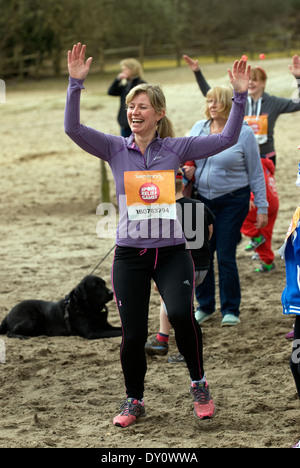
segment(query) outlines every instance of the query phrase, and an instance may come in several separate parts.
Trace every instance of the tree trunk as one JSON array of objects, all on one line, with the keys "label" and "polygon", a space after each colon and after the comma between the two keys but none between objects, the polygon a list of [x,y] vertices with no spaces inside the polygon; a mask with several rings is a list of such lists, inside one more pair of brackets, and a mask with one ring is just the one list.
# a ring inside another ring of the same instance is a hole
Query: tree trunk
[{"label": "tree trunk", "polygon": [[106,165],[105,161],[101,160],[100,161],[100,167],[101,187],[101,201],[102,203],[106,202],[109,203],[110,201],[110,192],[109,183],[107,175]]}]

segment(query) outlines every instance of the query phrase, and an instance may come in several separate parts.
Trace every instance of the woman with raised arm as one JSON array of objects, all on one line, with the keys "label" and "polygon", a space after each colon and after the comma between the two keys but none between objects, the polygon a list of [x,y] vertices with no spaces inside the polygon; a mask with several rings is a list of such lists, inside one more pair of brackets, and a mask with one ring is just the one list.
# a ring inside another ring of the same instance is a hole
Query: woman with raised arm
[{"label": "woman with raised arm", "polygon": [[[112,283],[122,325],[123,335],[120,354],[127,395],[120,412],[113,420],[115,426],[126,427],[134,423],[138,417],[145,415],[144,394],[144,381],[147,365],[144,347],[147,339],[147,328],[151,283],[153,279],[166,305],[170,322],[174,329],[178,348],[185,359],[191,380],[190,392],[193,398],[195,417],[199,419],[211,418],[215,412],[215,405],[210,393],[203,366],[201,329],[194,317],[193,304],[194,282],[194,265],[179,221],[176,216],[175,181],[178,169],[186,161],[207,158],[233,145],[237,142],[242,125],[250,73],[250,69],[244,60],[235,62],[229,76],[234,92],[232,109],[227,123],[222,133],[203,137],[175,138],[171,122],[166,115],[166,106],[164,94],[159,86],[146,84],[137,85],[127,96],[127,117],[132,133],[129,137],[116,136],[104,133],[80,124],[80,95],[83,88],[83,81],[88,75],[92,58],[85,59],[86,47],[78,42],[68,54],[68,64],[70,77],[65,114],[65,130],[72,140],[87,152],[108,162],[114,175],[120,214],[112,272]],[[200,229],[202,220],[197,220]]]},{"label": "woman with raised arm", "polygon": [[[261,262],[260,266],[253,271],[260,273],[267,273],[272,271],[275,267],[274,260],[275,256],[272,247],[272,238],[274,226],[276,221],[279,207],[279,200],[275,180],[276,151],[274,141],[274,132],[277,119],[283,114],[300,111],[300,56],[294,55],[289,70],[296,80],[297,91],[295,97],[290,99],[271,95],[265,91],[267,83],[267,72],[260,66],[252,67],[250,76],[248,97],[245,112],[245,119],[254,132],[259,148],[260,155],[267,187],[267,198],[269,206],[268,213],[269,223],[262,228],[257,227],[256,222],[256,216],[257,208],[253,202],[254,197],[251,193],[251,200],[250,209],[241,230],[242,234],[250,238],[245,250],[251,253],[255,252]],[[210,88],[199,66],[198,60],[195,60],[184,54],[184,59],[194,74],[199,87],[203,95],[206,96]],[[185,174],[192,178],[194,168],[189,167]]]},{"label": "woman with raised arm", "polygon": [[[259,145],[261,158],[271,159],[276,166],[276,152],[274,144],[274,131],[276,122],[280,115],[300,111],[300,57],[297,55],[293,55],[292,64],[289,65],[289,70],[296,80],[296,85],[298,89],[297,95],[293,98],[286,98],[274,96],[269,94],[265,91],[267,82],[267,72],[260,66],[251,67],[248,96],[245,112],[245,119],[252,128],[256,136],[257,141]],[[183,57],[189,67],[194,73],[198,86],[205,97],[210,88],[199,66],[198,60],[193,59],[187,55],[183,55]]]}]

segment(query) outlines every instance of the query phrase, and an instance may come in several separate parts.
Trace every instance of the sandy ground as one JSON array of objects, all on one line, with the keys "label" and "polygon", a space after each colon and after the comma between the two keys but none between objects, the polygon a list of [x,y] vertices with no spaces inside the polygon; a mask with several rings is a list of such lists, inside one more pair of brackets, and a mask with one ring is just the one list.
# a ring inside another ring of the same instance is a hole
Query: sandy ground
[{"label": "sandy ground", "polygon": [[[284,263],[276,253],[276,271],[263,276],[253,273],[254,263],[244,251],[246,238],[238,248],[238,260],[242,290],[241,324],[231,329],[220,327],[221,316],[218,309],[211,321],[203,326],[206,374],[219,412],[213,420],[200,424],[193,418],[188,373],[184,364],[170,365],[163,356],[149,359],[145,396],[148,418],[125,430],[113,427],[112,420],[124,395],[124,387],[119,358],[120,337],[90,342],[77,337],[39,338],[23,341],[2,336],[6,346],[6,364],[0,364],[0,447],[14,447],[201,448],[245,447],[285,448],[296,442],[300,435],[300,409],[288,364],[291,347],[284,335],[292,329],[293,318],[283,317],[280,298],[285,284]],[[63,133],[63,117],[67,79],[46,83],[32,83],[7,86],[7,102],[0,105],[1,120],[0,189],[1,211],[0,239],[1,245],[0,320],[19,301],[30,298],[53,300],[60,299],[94,268],[114,244],[114,239],[99,239],[96,234],[96,209],[100,201],[99,160],[82,152]],[[297,175],[300,114],[281,116],[276,127],[276,142],[278,157],[276,178],[280,199],[280,208],[272,245],[275,251],[281,246],[293,212],[299,200],[299,189],[294,185]],[[203,99],[189,70],[184,67],[165,71],[147,72],[146,79],[163,85],[177,135],[184,135],[201,116]],[[119,101],[105,95],[109,80],[91,76],[87,82],[82,102],[82,121],[106,132],[119,133],[115,118]],[[288,59],[265,61],[265,66],[269,75],[268,92],[289,97],[293,91],[291,78],[287,69]],[[211,84],[226,83],[226,63],[203,67]],[[149,335],[157,332],[159,321],[159,302],[157,294],[153,291],[149,319]],[[112,258],[110,254],[97,271],[109,284]],[[109,306],[111,323],[118,325],[119,320],[115,305],[112,301]],[[170,342],[170,354],[176,351],[173,333]],[[111,191],[113,200],[116,192],[112,183]]]}]

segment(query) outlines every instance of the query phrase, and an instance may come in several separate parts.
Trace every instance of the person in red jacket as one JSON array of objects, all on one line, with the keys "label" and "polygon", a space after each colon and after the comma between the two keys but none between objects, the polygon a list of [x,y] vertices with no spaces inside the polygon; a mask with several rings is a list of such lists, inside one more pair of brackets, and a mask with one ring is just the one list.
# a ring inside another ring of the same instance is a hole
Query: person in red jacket
[{"label": "person in red jacket", "polygon": [[279,200],[274,176],[275,170],[275,166],[272,160],[267,158],[261,160],[263,168],[266,185],[267,200],[269,204],[268,213],[268,225],[260,229],[257,229],[256,222],[257,209],[253,201],[254,197],[251,193],[249,212],[243,224],[241,231],[244,235],[251,238],[250,242],[245,249],[247,251],[255,251],[258,255],[262,263],[255,271],[260,272],[269,272],[275,268],[274,259],[274,253],[272,249],[272,237],[274,225],[277,217],[279,206]]}]

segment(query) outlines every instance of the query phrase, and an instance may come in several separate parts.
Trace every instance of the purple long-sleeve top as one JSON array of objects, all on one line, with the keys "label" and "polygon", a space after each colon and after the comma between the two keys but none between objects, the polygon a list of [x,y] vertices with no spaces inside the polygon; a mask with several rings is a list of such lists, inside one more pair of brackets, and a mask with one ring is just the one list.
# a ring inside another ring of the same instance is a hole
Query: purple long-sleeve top
[{"label": "purple long-sleeve top", "polygon": [[221,134],[210,134],[206,136],[196,137],[160,138],[159,134],[148,146],[143,155],[135,143],[133,134],[127,138],[104,133],[81,124],[80,119],[80,102],[81,90],[84,89],[83,81],[70,77],[65,112],[65,131],[70,138],[85,151],[109,163],[114,177],[119,208],[119,222],[117,230],[116,244],[124,247],[149,248],[155,248],[181,244],[186,242],[178,219],[165,221],[166,219],[134,221],[129,220],[125,198],[124,171],[155,171],[170,170],[174,171],[174,181],[178,170],[186,161],[202,159],[212,156],[232,146],[237,143],[244,117],[247,93],[234,93],[232,109],[226,125]]}]

